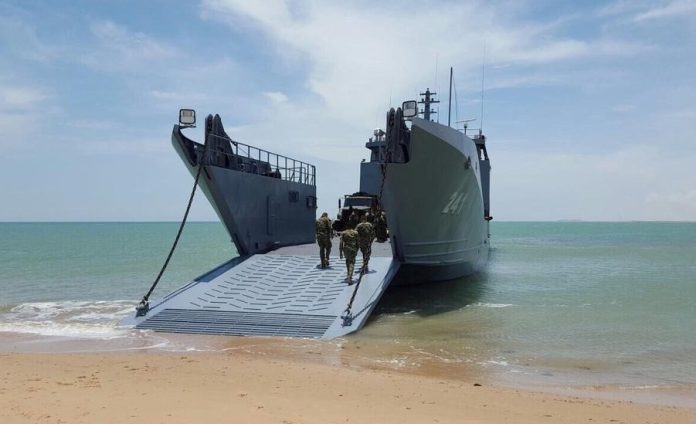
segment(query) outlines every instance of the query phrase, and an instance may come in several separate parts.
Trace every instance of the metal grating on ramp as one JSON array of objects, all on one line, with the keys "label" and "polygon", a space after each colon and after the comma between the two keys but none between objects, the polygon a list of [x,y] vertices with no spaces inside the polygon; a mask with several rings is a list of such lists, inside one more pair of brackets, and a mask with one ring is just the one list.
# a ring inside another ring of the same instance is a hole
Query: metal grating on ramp
[{"label": "metal grating on ramp", "polygon": [[[370,272],[364,276],[353,304],[353,320],[347,325],[341,317],[351,297],[355,286],[347,286],[345,278],[345,261],[332,256],[330,269],[317,268],[319,260],[316,256],[269,254],[256,255],[229,263],[210,272],[153,304],[146,316],[129,319],[124,323],[138,328],[165,332],[199,334],[283,336],[321,338],[331,338],[354,332],[362,326],[398,269],[398,262],[386,257],[373,257],[370,262]],[[362,263],[358,258],[355,269],[360,269]]]},{"label": "metal grating on ramp", "polygon": [[160,313],[138,325],[136,328],[177,333],[227,335],[243,336],[254,335],[299,337],[320,338],[335,320],[337,316],[309,316],[293,314],[279,314],[252,312],[197,310],[165,309]]}]

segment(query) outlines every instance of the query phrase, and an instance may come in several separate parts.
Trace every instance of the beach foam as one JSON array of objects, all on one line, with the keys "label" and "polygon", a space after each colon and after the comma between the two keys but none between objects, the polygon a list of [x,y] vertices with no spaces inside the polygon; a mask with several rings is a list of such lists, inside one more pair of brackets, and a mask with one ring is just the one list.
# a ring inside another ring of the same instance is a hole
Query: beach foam
[{"label": "beach foam", "polygon": [[84,338],[111,339],[127,336],[130,330],[119,326],[119,322],[133,311],[133,302],[129,301],[65,301],[61,302],[34,302],[24,303],[13,307],[8,311],[0,314],[0,332],[9,332],[73,338]]}]

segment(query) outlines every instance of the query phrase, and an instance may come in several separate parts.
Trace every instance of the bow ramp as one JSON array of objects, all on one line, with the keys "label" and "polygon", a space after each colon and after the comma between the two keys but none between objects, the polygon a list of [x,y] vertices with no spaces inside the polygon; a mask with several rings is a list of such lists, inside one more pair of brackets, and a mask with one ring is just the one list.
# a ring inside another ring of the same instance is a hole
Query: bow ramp
[{"label": "bow ramp", "polygon": [[[153,304],[147,315],[129,320],[136,328],[166,332],[200,334],[304,337],[330,339],[356,331],[361,328],[398,270],[398,262],[389,257],[371,257],[369,272],[364,274],[357,290],[355,283],[349,287],[345,279],[346,273],[345,261],[335,257],[331,257],[331,268],[318,269],[318,255],[287,255],[270,253],[235,259],[215,269]],[[345,312],[354,293],[350,319],[345,319]],[[359,255],[355,268],[360,269],[362,262]]]}]

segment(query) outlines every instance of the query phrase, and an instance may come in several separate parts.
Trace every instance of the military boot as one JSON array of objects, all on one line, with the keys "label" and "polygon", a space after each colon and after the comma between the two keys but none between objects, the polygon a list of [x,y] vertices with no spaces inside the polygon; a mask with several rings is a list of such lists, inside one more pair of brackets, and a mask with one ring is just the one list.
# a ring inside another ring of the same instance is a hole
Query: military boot
[{"label": "military boot", "polygon": [[352,277],[354,269],[354,263],[353,265],[352,263],[348,265],[347,276],[347,278],[349,282],[349,284],[352,283]]}]

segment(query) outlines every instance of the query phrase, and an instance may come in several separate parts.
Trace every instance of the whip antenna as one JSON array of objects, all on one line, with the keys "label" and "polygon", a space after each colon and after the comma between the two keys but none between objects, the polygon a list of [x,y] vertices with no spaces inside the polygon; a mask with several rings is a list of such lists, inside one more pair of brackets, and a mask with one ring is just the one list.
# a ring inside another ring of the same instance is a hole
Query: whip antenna
[{"label": "whip antenna", "polygon": [[483,51],[482,67],[481,84],[481,104],[480,109],[481,107],[480,116],[480,132],[481,134],[483,129],[484,107],[484,98],[485,76],[485,71],[486,49],[486,43],[484,38]]},{"label": "whip antenna", "polygon": [[453,69],[454,68],[450,67],[450,72],[449,89],[448,110],[448,126],[450,126],[451,120],[451,115],[452,95],[453,75]]}]

